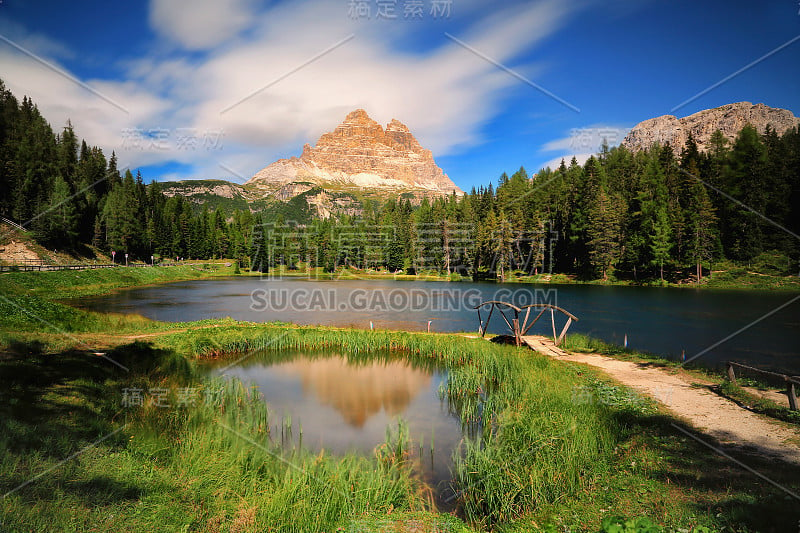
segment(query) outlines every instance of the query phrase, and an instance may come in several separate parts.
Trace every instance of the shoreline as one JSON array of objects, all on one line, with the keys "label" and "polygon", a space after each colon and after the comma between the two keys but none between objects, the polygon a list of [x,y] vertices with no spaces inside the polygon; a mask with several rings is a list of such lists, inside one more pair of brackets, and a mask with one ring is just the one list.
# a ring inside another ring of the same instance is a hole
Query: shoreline
[{"label": "shoreline", "polygon": [[[793,275],[779,276],[748,271],[742,267],[732,267],[728,270],[715,270],[712,276],[705,277],[702,283],[678,283],[654,280],[640,282],[624,279],[620,280],[580,279],[572,274],[511,275],[501,281],[497,279],[475,279],[455,273],[449,274],[429,272],[412,274],[356,270],[345,268],[332,272],[324,272],[320,266],[310,269],[296,269],[274,268],[265,273],[243,269],[239,273],[235,273],[235,261],[224,259],[190,261],[165,266],[163,270],[172,269],[192,269],[201,272],[197,265],[209,265],[214,270],[222,270],[227,272],[203,277],[212,277],[222,275],[241,277],[279,277],[307,279],[317,281],[362,280],[414,281],[425,282],[468,282],[504,285],[529,284],[547,286],[570,286],[579,285],[611,287],[662,288],[692,290],[738,291],[763,291],[800,292],[800,276]],[[196,279],[195,275],[153,282],[155,284]],[[7,275],[21,274],[26,272],[6,272],[0,273],[0,277]],[[142,285],[133,284],[115,287],[120,289]],[[36,275],[50,274],[53,272],[29,272]],[[231,263],[230,267],[220,266],[225,262]],[[157,267],[142,268],[143,271],[153,269]],[[138,270],[130,267],[129,271]],[[120,265],[119,269],[127,268]]]},{"label": "shoreline", "polygon": [[[264,273],[253,271],[241,274],[243,276],[288,277],[321,281],[354,280],[426,281],[458,283],[462,282],[485,283],[501,285],[528,284],[556,286],[580,285],[649,288],[689,289],[696,290],[768,291],[800,292],[800,276],[776,276],[754,273],[749,277],[718,281],[719,277],[705,278],[702,284],[661,282],[652,281],[641,283],[625,280],[579,280],[572,275],[560,274],[510,277],[502,281],[494,279],[483,279],[475,280],[467,276],[425,273],[421,274],[407,274],[383,272],[366,272],[358,270],[343,270],[330,273],[323,272],[318,268],[310,270],[290,269],[280,268]],[[753,284],[756,279],[761,285]],[[723,273],[714,271],[719,275]]]}]

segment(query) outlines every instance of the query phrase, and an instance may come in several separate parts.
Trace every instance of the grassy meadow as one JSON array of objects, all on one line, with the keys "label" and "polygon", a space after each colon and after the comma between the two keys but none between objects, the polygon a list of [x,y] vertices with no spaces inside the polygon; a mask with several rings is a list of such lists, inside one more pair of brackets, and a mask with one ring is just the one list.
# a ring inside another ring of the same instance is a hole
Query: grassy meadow
[{"label": "grassy meadow", "polygon": [[[648,400],[583,366],[549,359],[525,348],[503,346],[464,336],[247,323],[226,319],[178,324],[159,323],[139,317],[82,312],[56,300],[134,285],[229,274],[177,266],[169,269],[116,269],[76,272],[0,274],[0,490],[2,494],[1,531],[448,531],[790,531],[800,517],[787,494],[674,429],[676,421]],[[255,391],[236,381],[222,381],[203,371],[207,359],[233,363],[247,352],[277,353],[288,348],[302,350],[337,350],[363,362],[390,354],[448,371],[440,392],[465,425],[478,423],[478,438],[466,438],[454,453],[453,492],[458,507],[453,514],[437,511],[429,488],[416,478],[406,435],[401,424],[371,456],[341,456],[280,447],[280,439],[270,433],[272,414]],[[797,469],[749,456],[742,461],[776,481],[797,490]]]}]

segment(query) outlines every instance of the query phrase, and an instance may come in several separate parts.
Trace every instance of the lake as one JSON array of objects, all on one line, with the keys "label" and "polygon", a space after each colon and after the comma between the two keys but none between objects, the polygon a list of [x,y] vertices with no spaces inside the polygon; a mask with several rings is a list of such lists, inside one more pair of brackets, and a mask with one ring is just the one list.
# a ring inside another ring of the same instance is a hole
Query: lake
[{"label": "lake", "polygon": [[[432,332],[478,331],[478,318],[472,307],[483,300],[499,299],[523,305],[529,303],[553,303],[580,317],[570,330],[620,344],[627,338],[629,347],[680,360],[681,356],[703,366],[718,367],[729,359],[796,375],[800,373],[800,294],[789,292],[691,289],[582,285],[553,285],[367,280],[316,281],[294,278],[239,278],[196,280],[119,291],[108,295],[81,299],[75,303],[82,308],[104,312],[135,313],[161,321],[188,321],[224,317],[257,322],[282,321],[308,325],[312,324],[425,331],[430,323]],[[530,333],[551,334],[549,317],[543,317]],[[503,333],[507,329],[501,318],[494,316],[489,328],[491,333]],[[556,317],[560,327],[564,318]]]}]

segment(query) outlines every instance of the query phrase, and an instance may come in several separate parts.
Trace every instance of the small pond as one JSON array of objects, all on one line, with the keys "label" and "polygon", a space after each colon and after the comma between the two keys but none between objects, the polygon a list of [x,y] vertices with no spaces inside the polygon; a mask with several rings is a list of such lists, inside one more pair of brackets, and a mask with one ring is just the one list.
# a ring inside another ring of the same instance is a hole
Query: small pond
[{"label": "small pond", "polygon": [[461,422],[445,399],[440,398],[439,388],[447,379],[447,371],[423,366],[387,353],[367,358],[351,358],[345,353],[284,351],[263,353],[255,352],[230,368],[216,362],[210,371],[229,378],[238,378],[244,385],[257,387],[268,407],[272,439],[285,447],[301,446],[316,453],[322,450],[337,456],[350,452],[372,457],[375,448],[387,441],[387,431],[397,432],[400,420],[407,426],[414,467],[418,475],[433,488],[440,508],[447,508],[449,503],[452,456],[464,435]]}]

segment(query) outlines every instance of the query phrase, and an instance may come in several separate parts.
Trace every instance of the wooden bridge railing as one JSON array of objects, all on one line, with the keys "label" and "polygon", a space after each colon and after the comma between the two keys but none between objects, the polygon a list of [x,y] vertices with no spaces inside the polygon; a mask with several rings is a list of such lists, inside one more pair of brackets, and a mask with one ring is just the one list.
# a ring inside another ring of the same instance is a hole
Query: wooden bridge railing
[{"label": "wooden bridge railing", "polygon": [[[485,335],[491,316],[496,308],[514,336],[517,347],[521,344],[521,339],[549,308],[552,327],[554,344],[558,346],[564,338],[573,321],[579,321],[576,316],[562,308],[551,304],[532,304],[520,307],[506,302],[492,300],[481,303],[473,308],[478,312],[479,326],[479,331],[482,337]],[[557,337],[554,311],[558,311],[567,316],[567,321]],[[489,312],[484,324],[481,315],[481,308],[489,305]],[[527,323],[533,308],[542,308],[532,321]],[[509,320],[505,313],[509,311],[513,313],[513,318]],[[520,323],[520,315],[524,310],[524,317]]]},{"label": "wooden bridge railing", "polygon": [[[112,264],[49,264],[42,262],[37,262],[31,261],[9,265],[0,265],[0,272],[50,271],[65,270],[84,270],[89,269],[112,268],[126,265]],[[128,265],[131,266],[150,266],[148,265],[138,265]]]},{"label": "wooden bridge railing", "polygon": [[760,369],[739,363],[729,361],[726,363],[727,371],[727,376],[732,383],[736,383],[736,377],[734,367],[738,367],[750,371],[775,378],[785,383],[787,388],[787,394],[790,410],[798,410],[798,406],[796,392],[796,386],[800,385],[800,376],[792,376]]}]

